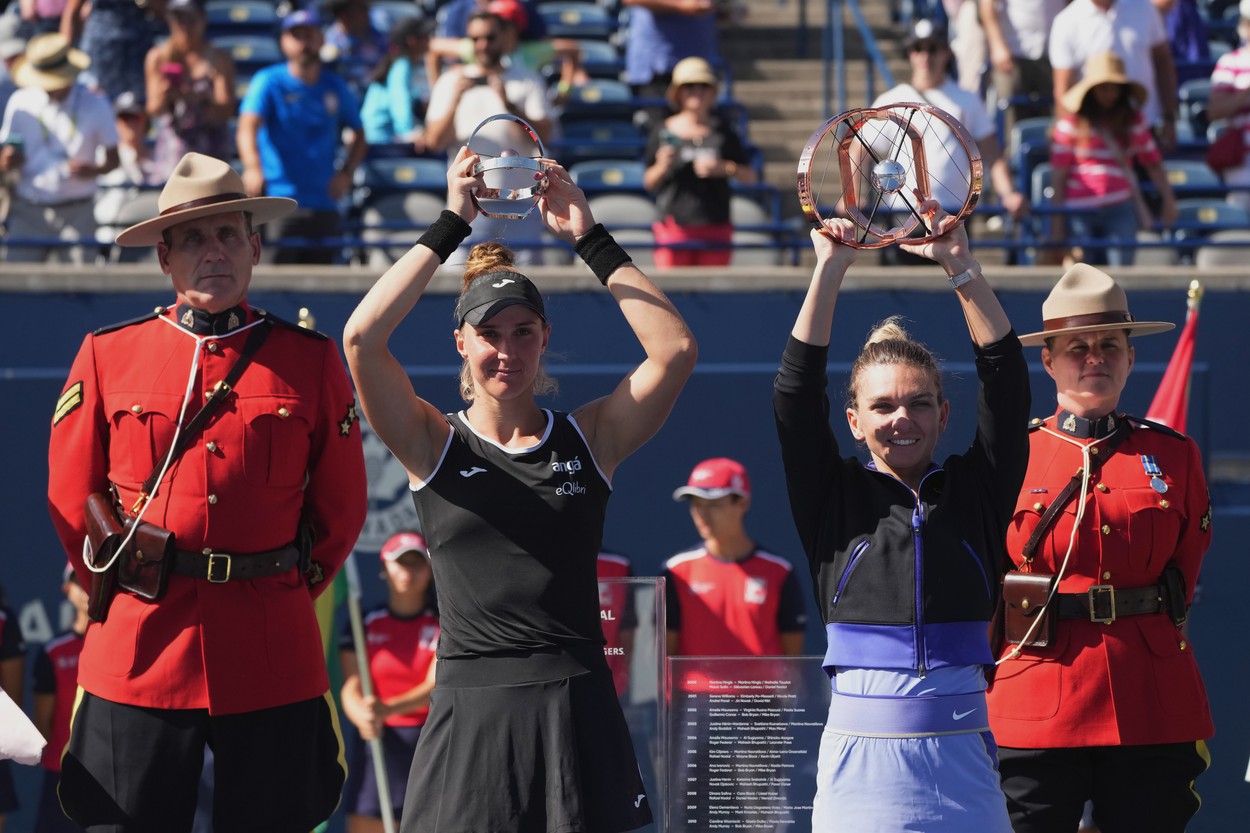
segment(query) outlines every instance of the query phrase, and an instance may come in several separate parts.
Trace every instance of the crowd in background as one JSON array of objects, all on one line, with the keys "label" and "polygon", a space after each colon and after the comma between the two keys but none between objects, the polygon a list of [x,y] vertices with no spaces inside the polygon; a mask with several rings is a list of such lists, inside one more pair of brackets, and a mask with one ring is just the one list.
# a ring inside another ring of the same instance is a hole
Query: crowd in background
[{"label": "crowd in background", "polygon": [[[160,186],[183,153],[191,150],[235,161],[251,192],[294,197],[302,210],[270,233],[292,241],[273,251],[274,260],[342,263],[343,251],[324,244],[350,235],[361,163],[386,157],[446,158],[487,114],[507,113],[527,119],[552,155],[570,165],[594,149],[573,146],[579,90],[607,76],[627,85],[636,109],[623,153],[619,135],[604,146],[604,156],[641,162],[655,217],[636,218],[652,229],[656,267],[728,264],[733,246],[728,194],[759,187],[764,166],[735,101],[717,26],[741,16],[746,6],[693,0],[672,8],[645,0],[602,2],[607,27],[590,40],[551,30],[540,0],[314,0],[274,4],[269,26],[221,22],[220,0],[9,2],[0,17],[0,137],[9,261],[93,260],[105,249],[71,245],[82,240],[111,243],[110,228],[132,220],[136,190]],[[1167,230],[1182,221],[1164,166],[1171,159],[1209,159],[1231,206],[1250,210],[1250,164],[1244,151],[1250,118],[1250,65],[1242,41],[1250,22],[1250,4],[1222,0],[912,0],[894,3],[911,78],[877,99],[931,98],[975,130],[996,212],[1052,244],[1037,257],[1059,259],[1069,252],[1064,242],[1116,237],[1123,243],[1075,252],[1096,263],[1129,264],[1134,259],[1136,232]],[[1025,127],[1051,119],[1047,154],[1021,149]],[[614,58],[606,74],[595,69],[596,47],[607,45]],[[281,95],[296,93],[307,107],[280,107]],[[1048,182],[1031,177],[1040,160],[1051,164]]]}]

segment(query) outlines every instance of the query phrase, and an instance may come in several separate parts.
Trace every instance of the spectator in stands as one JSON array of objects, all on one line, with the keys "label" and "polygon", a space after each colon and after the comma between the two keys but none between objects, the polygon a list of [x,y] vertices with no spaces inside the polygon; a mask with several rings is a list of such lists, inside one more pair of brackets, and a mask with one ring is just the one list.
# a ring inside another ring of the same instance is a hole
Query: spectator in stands
[{"label": "spectator in stands", "polygon": [[186,153],[196,152],[222,159],[232,158],[235,154],[229,127],[236,111],[235,82],[236,68],[232,57],[227,51],[211,45],[205,38],[206,18],[198,0],[167,0],[166,15],[169,27],[169,38],[151,48],[145,58],[146,100],[147,112],[155,122],[156,140],[155,157],[166,178]]},{"label": "spectator in stands", "polygon": [[74,610],[74,618],[67,629],[41,647],[36,656],[33,669],[34,685],[34,725],[48,741],[41,762],[43,777],[35,828],[40,833],[81,833],[81,828],[67,818],[62,810],[57,794],[57,786],[60,778],[62,753],[69,740],[72,709],[77,691],[77,666],[89,620],[87,612],[88,594],[79,583],[72,567],[68,564],[64,569],[61,588]]},{"label": "spectator in stands", "polygon": [[[26,41],[9,33],[0,40],[0,118],[1,120],[9,99],[18,88],[12,77],[12,70],[19,58],[25,54]],[[0,222],[8,216],[11,194],[18,178],[16,171],[0,171]],[[15,31],[15,26],[9,32]]]},{"label": "spectator in stands", "polygon": [[160,3],[139,3],[134,0],[67,0],[61,22],[60,31],[72,45],[81,39],[80,47],[91,59],[91,69],[84,80],[104,94],[106,101],[111,101],[124,92],[145,89],[144,68],[145,57],[156,40],[158,31],[163,30],[163,22],[153,14]]},{"label": "spectator in stands", "polygon": [[[442,74],[433,87],[427,112],[425,138],[429,148],[439,150],[468,144],[473,136],[472,151],[482,157],[496,156],[507,147],[525,156],[532,155],[524,150],[533,144],[515,124],[498,124],[507,136],[495,131],[474,133],[475,128],[489,116],[506,113],[525,119],[545,143],[553,130],[551,107],[543,78],[516,63],[503,64],[503,20],[490,12],[475,12],[468,23],[468,36],[473,42],[475,63],[450,68]],[[545,228],[536,210],[523,220],[505,220],[483,217],[474,223],[470,241],[474,243],[494,239],[507,239],[517,252],[518,263],[529,264],[541,262],[541,250],[535,247]],[[448,263],[460,263],[471,246],[461,246]]]},{"label": "spectator in stands", "polygon": [[[439,633],[436,596],[425,538],[413,531],[397,533],[385,542],[380,553],[387,590],[386,602],[365,614],[363,624],[365,646],[356,645],[349,621],[339,643],[343,682],[341,697],[344,713],[360,734],[350,763],[345,798],[348,833],[382,833],[384,827],[377,771],[366,755],[365,741],[380,738],[385,764],[384,770],[392,806],[386,809],[396,821],[401,817],[409,772],[420,735],[428,717],[430,696],[435,684],[435,654]],[[373,694],[364,697],[358,648],[365,647]]]},{"label": "spectator in stands", "polygon": [[[1207,110],[1210,121],[1228,120],[1227,129],[1242,131],[1242,147],[1250,147],[1250,0],[1240,0],[1237,30],[1242,45],[1220,57],[1211,76],[1212,85]],[[1250,153],[1241,166],[1227,169],[1221,172],[1225,185],[1231,189],[1227,198],[1230,203],[1250,209]]]},{"label": "spectator in stands", "polygon": [[333,65],[334,69],[348,84],[358,97],[362,97],[376,68],[385,58],[388,52],[388,38],[386,29],[375,24],[370,12],[369,0],[327,0],[324,7],[333,19],[325,31],[321,55],[323,61]]},{"label": "spectator in stands", "polygon": [[[366,156],[368,147],[362,132],[359,103],[342,77],[323,67],[319,55],[323,37],[317,13],[300,9],[284,17],[280,43],[286,62],[262,69],[253,79],[240,106],[237,137],[238,152],[244,168],[242,177],[248,194],[289,197],[300,203],[295,211],[268,224],[272,239],[304,238],[308,244],[282,245],[274,258],[275,263],[331,263],[334,259],[334,248],[323,244],[325,239],[340,236],[343,224],[338,202],[350,192],[354,171]],[[341,137],[347,135],[345,147]]]},{"label": "spectator in stands", "polygon": [[993,91],[1000,106],[1018,96],[1028,96],[1037,99],[1037,103],[1009,103],[1006,109],[1003,137],[1009,137],[1015,122],[1022,118],[1052,116],[1053,104],[1050,98],[1053,76],[1047,52],[1048,38],[1053,21],[1068,0],[979,0],[980,17],[987,38]]},{"label": "spectator in stands", "polygon": [[119,182],[130,185],[150,186],[164,184],[169,172],[158,165],[154,153],[154,144],[149,138],[150,121],[144,106],[133,92],[125,92],[113,104],[119,138],[119,167],[100,178],[100,184],[107,184],[116,174]]},{"label": "spectator in stands", "polygon": [[[96,178],[118,166],[118,136],[110,103],[78,82],[79,73],[91,63],[87,55],[76,49],[58,32],[32,38],[13,75],[20,88],[9,100],[0,132],[0,171],[20,171],[8,218],[8,237],[13,239],[93,241],[96,228],[93,203],[97,188]],[[8,245],[5,257],[8,262],[41,262],[53,256],[82,264],[84,258],[82,246],[61,247],[40,244],[28,246]]]},{"label": "spectator in stands", "polygon": [[[677,266],[726,266],[731,261],[733,229],[730,216],[731,180],[750,186],[758,180],[742,140],[728,122],[714,112],[719,80],[707,61],[697,57],[683,59],[674,69],[667,97],[675,112],[652,130],[647,147],[644,186],[656,196],[658,220],[652,225],[657,245],[653,255],[656,267],[662,269]],[[670,248],[673,244],[702,243],[706,248]]]},{"label": "spectator in stands", "polygon": [[18,32],[22,37],[28,39],[37,35],[59,31],[64,10],[67,4],[67,0],[20,0],[19,7],[19,13],[22,22]]},{"label": "spectator in stands", "polygon": [[[699,57],[714,65],[720,62],[717,22],[720,10],[729,7],[711,0],[622,0],[622,5],[630,10],[625,55],[625,78],[636,97],[661,98],[665,96],[672,79],[672,73],[678,62],[687,57]],[[649,129],[663,117],[663,111],[653,107],[644,113],[651,124],[644,125]]]},{"label": "spectator in stands", "polygon": [[790,562],[761,548],[745,529],[744,518],[750,507],[751,488],[748,473],[741,463],[724,457],[705,460],[694,467],[686,484],[673,493],[674,500],[688,502],[691,519],[701,539],[700,544],[668,559],[662,572],[666,580],[667,650],[668,656],[796,656],[801,653],[806,616],[804,601],[797,577]]},{"label": "spectator in stands", "polygon": [[7,104],[9,98],[17,89],[17,85],[12,78],[12,69],[17,60],[25,53],[27,40],[16,36],[8,36],[0,40],[0,114],[2,114]]},{"label": "spectator in stands", "polygon": [[[477,12],[486,11],[491,0],[452,0],[443,6],[440,12],[440,25],[437,32],[438,38],[462,38],[466,36],[469,19]],[[529,38],[540,39],[547,37],[546,25],[540,13],[536,0],[520,0],[526,12],[526,16],[529,23]]]},{"label": "spectator in stands", "polygon": [[[581,70],[581,50],[576,41],[568,38],[552,39],[537,37],[532,34],[531,17],[524,3],[519,0],[489,0],[485,10],[498,16],[503,22],[503,52],[512,61],[540,75],[550,66],[558,64],[560,75],[553,103],[563,103],[573,85],[587,80]],[[432,44],[432,49],[440,59],[447,59],[455,62],[470,63],[474,60],[473,43],[467,38],[455,38],[439,37]]]},{"label": "spectator in stands", "polygon": [[[975,140],[985,169],[1002,208],[1013,217],[1023,216],[1029,209],[1027,197],[1015,189],[1008,161],[1003,153],[995,126],[980,97],[960,88],[950,75],[952,57],[945,28],[929,19],[922,18],[914,21],[903,44],[911,67],[911,79],[878,96],[873,107],[909,102],[930,104],[954,116]],[[957,183],[967,179],[966,160],[947,154],[932,154],[929,159],[930,180],[938,183]],[[883,256],[911,263],[928,263],[925,258],[909,257],[897,247],[883,249]],[[957,207],[944,204],[943,209],[951,211]],[[944,126],[933,129],[944,131]],[[948,141],[959,141],[951,136]]]},{"label": "spectator in stands", "polygon": [[[1195,77],[1202,77],[1205,73],[1194,72],[1210,62],[1211,55],[1208,30],[1196,0],[1151,0],[1163,17],[1166,35],[1176,67],[1178,84]],[[1203,4],[1210,10],[1211,4]]]},{"label": "spectator in stands", "polygon": [[961,88],[978,95],[982,93],[982,83],[987,61],[988,49],[986,33],[979,16],[978,0],[941,0],[946,11],[951,36],[950,47],[954,58],[955,76],[958,84]]},{"label": "spectator in stands", "polygon": [[1074,0],[1056,16],[1052,25],[1048,48],[1053,78],[1053,93],[1057,117],[1065,115],[1063,96],[1080,78],[1081,69],[1092,56],[1114,51],[1124,62],[1127,76],[1142,86],[1147,95],[1142,110],[1148,125],[1156,131],[1160,148],[1166,153],[1175,147],[1178,103],[1175,67],[1161,16],[1150,0]]},{"label": "spectator in stands", "polygon": [[1066,92],[1062,103],[1065,113],[1054,126],[1051,161],[1054,206],[1080,210],[1052,215],[1051,240],[1064,241],[1069,233],[1081,239],[1119,241],[1120,245],[1084,248],[1082,259],[1090,263],[1125,266],[1133,263],[1137,230],[1154,225],[1139,191],[1133,162],[1145,169],[1158,191],[1161,201],[1160,216],[1165,226],[1171,226],[1177,219],[1177,203],[1163,166],[1163,159],[1140,109],[1147,95],[1144,87],[1127,76],[1122,59],[1110,52],[1092,57],[1085,65],[1082,80]]},{"label": "spectator in stands", "polygon": [[388,54],[373,72],[362,103],[361,118],[365,136],[372,155],[423,155],[426,151],[424,136],[424,120],[430,89],[426,63],[433,23],[422,14],[400,17],[390,29]]}]

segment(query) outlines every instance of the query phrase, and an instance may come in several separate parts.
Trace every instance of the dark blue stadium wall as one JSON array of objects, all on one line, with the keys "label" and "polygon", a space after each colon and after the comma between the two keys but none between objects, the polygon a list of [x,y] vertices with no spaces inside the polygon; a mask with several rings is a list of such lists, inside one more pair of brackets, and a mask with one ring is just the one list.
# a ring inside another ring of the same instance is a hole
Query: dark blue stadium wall
[{"label": "dark blue stadium wall", "polygon": [[[673,293],[700,341],[700,366],[665,428],[616,473],[605,544],[632,557],[638,574],[654,573],[664,558],[695,539],[687,512],[669,496],[698,459],[719,455],[738,457],[750,468],[755,492],[748,522],[757,539],[798,563],[802,558],[790,521],[769,404],[772,378],[801,294],[790,292]],[[170,299],[165,293],[71,294],[0,294],[0,459],[6,543],[0,561],[0,581],[29,634],[39,638],[60,624],[59,574],[64,561],[46,512],[46,451],[51,411],[83,334],[94,327],[132,317]],[[1244,702],[1245,647],[1239,641],[1250,572],[1244,541],[1250,539],[1250,488],[1217,487],[1215,536],[1192,629],[1216,713],[1218,734],[1212,743],[1213,770],[1198,783],[1205,805],[1189,829],[1194,833],[1214,833],[1243,828],[1250,787],[1243,779],[1250,750],[1250,717]],[[872,323],[893,312],[909,317],[914,332],[945,359],[954,418],[939,454],[955,452],[970,442],[975,386],[965,326],[950,292],[858,291],[845,293],[839,304],[832,350],[835,411],[839,410],[846,366]],[[1242,415],[1250,411],[1250,387],[1245,367],[1250,293],[1211,291],[1204,303],[1189,428],[1209,457],[1250,456]],[[551,405],[567,409],[607,392],[641,354],[606,292],[553,294],[548,304],[554,327],[552,369],[562,385]],[[444,409],[457,408],[450,297],[436,297],[422,303],[394,340],[395,350],[410,367],[420,393]],[[253,302],[289,318],[303,305],[314,311],[319,328],[337,338],[357,296],[349,294],[267,293],[258,285]],[[1144,413],[1175,343],[1175,333],[1138,340],[1136,369],[1124,408]],[[1183,290],[1131,290],[1134,312],[1140,320],[1182,320],[1185,310]],[[1042,292],[1006,290],[1000,293],[1019,331],[1039,325]],[[403,484],[374,482],[370,498],[381,533],[407,500]],[[1033,353],[1035,414],[1053,409],[1053,389]],[[820,623],[813,617],[807,644],[809,654],[822,651]],[[34,771],[19,772],[27,806],[33,803]],[[22,833],[30,822],[25,812],[11,819],[10,830]],[[835,418],[839,440],[852,447],[843,420]],[[368,591],[377,599],[382,588],[365,569]]]}]

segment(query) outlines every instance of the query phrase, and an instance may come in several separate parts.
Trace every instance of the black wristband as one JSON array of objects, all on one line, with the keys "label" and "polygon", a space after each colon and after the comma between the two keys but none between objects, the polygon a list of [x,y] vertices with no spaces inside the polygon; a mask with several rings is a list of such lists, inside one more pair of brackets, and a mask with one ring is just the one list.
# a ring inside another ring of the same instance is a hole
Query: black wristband
[{"label": "black wristband", "polygon": [[424,232],[417,242],[420,245],[425,245],[437,254],[441,262],[445,262],[469,235],[472,227],[454,211],[444,209],[437,220]]},{"label": "black wristband", "polygon": [[574,243],[574,250],[589,267],[602,284],[606,285],[611,274],[624,264],[631,262],[631,258],[600,222]]}]

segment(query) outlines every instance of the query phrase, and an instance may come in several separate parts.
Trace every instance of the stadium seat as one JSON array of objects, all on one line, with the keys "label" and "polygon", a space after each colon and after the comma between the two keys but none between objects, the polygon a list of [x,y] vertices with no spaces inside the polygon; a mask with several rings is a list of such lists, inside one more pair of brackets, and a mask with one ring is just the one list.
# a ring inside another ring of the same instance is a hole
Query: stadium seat
[{"label": "stadium seat", "polygon": [[581,62],[582,68],[589,77],[602,79],[619,80],[624,69],[624,60],[616,46],[605,40],[579,39],[577,43],[581,52]]},{"label": "stadium seat", "polygon": [[637,160],[642,157],[646,146],[646,138],[632,121],[617,119],[610,120],[576,121],[564,125],[560,136],[552,141],[555,158],[559,159],[566,167],[576,165],[586,160],[605,159]]},{"label": "stadium seat", "polygon": [[1016,187],[1022,193],[1029,193],[1032,173],[1035,166],[1049,160],[1050,150],[1050,130],[1053,120],[1048,117],[1036,117],[1019,120],[1014,124],[1009,137],[1007,149],[1009,165],[1016,179]]},{"label": "stadium seat", "polygon": [[547,35],[551,38],[566,38],[608,40],[616,31],[618,27],[617,19],[604,8],[591,2],[546,2],[539,6],[539,12],[547,28]]},{"label": "stadium seat", "polygon": [[1194,258],[1195,264],[1199,269],[1220,266],[1233,266],[1244,267],[1250,257],[1250,229],[1218,231],[1212,234],[1206,240],[1207,245],[1198,246]]},{"label": "stadium seat", "polygon": [[206,19],[206,35],[210,41],[215,40],[217,36],[229,34],[249,34],[277,36],[280,26],[280,21],[275,4],[266,0],[208,0],[204,8]]},{"label": "stadium seat", "polygon": [[1168,181],[1178,198],[1204,196],[1223,196],[1225,188],[1220,178],[1204,161],[1187,159],[1168,159],[1163,162]]},{"label": "stadium seat", "polygon": [[645,193],[643,178],[645,166],[640,160],[591,160],[578,163],[568,169],[573,182],[590,196],[596,192],[609,191],[614,193],[627,192]]},{"label": "stadium seat", "polygon": [[365,189],[372,195],[397,192],[420,191],[445,195],[446,187],[447,163],[442,159],[411,157],[367,159],[356,171],[355,180],[357,187]]},{"label": "stadium seat", "polygon": [[1209,124],[1207,114],[1207,108],[1210,95],[1211,85],[1209,78],[1196,78],[1183,82],[1178,89],[1179,109],[1179,120],[1187,122],[1194,135],[1204,135]]},{"label": "stadium seat", "polygon": [[386,268],[411,247],[417,238],[439,215],[446,204],[446,162],[440,159],[404,157],[367,158],[354,175],[353,209],[360,243],[365,249],[365,263],[374,268]]},{"label": "stadium seat", "polygon": [[107,248],[109,263],[156,261],[156,249],[152,247],[120,247],[115,245],[116,235],[131,225],[157,217],[161,213],[158,204],[160,188],[141,188],[133,186],[112,186],[99,188],[94,203],[94,212],[97,225],[96,240]]},{"label": "stadium seat", "polygon": [[214,37],[211,42],[215,46],[229,53],[234,61],[238,76],[252,76],[259,70],[285,60],[277,38],[271,35],[257,34],[228,34]]},{"label": "stadium seat", "polygon": [[593,79],[587,83],[574,86],[570,92],[562,117],[562,122],[566,125],[579,120],[619,118],[632,119],[636,106],[630,87],[623,82],[606,79]]},{"label": "stadium seat", "polygon": [[628,251],[633,261],[642,269],[654,265],[653,251],[655,243],[651,225],[655,218],[655,206],[650,198],[631,193],[602,193],[589,197],[588,201],[594,218],[612,230],[613,237]]}]

